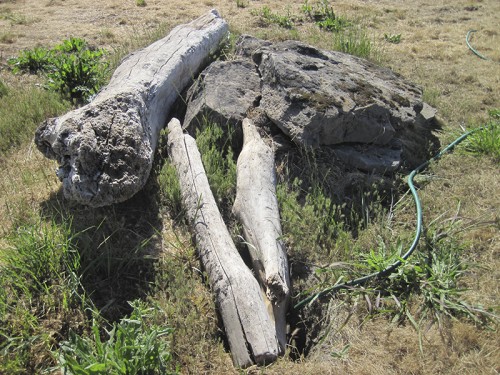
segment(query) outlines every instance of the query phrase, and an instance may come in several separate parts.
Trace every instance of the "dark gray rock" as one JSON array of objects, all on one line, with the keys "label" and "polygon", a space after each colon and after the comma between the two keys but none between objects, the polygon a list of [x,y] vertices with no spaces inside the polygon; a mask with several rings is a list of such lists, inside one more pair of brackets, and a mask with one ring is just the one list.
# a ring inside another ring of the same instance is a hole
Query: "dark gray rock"
[{"label": "dark gray rock", "polygon": [[372,173],[383,174],[395,172],[401,165],[401,156],[402,152],[401,148],[393,148],[374,145],[340,145],[334,148],[335,154],[342,162],[351,167],[367,172]]},{"label": "dark gray rock", "polygon": [[260,98],[260,80],[255,64],[247,60],[235,60],[233,61],[216,61],[203,71],[198,80],[188,91],[188,104],[183,127],[195,127],[203,125],[203,121],[207,120],[226,125],[240,125],[248,110],[258,105]]},{"label": "dark gray rock", "polygon": [[384,145],[393,139],[399,129],[412,124],[422,108],[421,91],[415,86],[388,70],[380,68],[364,60],[338,52],[322,51],[295,41],[289,41],[270,46],[265,46],[254,52],[254,61],[260,61],[259,68],[262,78],[262,98],[260,105],[270,119],[297,143],[309,146],[315,146],[348,143],[366,143]]},{"label": "dark gray rock", "polygon": [[349,166],[370,172],[393,172],[402,165],[413,167],[420,164],[428,154],[434,140],[431,132],[436,126],[435,109],[423,103],[421,89],[388,69],[382,68],[368,61],[344,53],[321,50],[296,41],[274,43],[243,35],[237,43],[238,60],[215,63],[205,70],[200,80],[190,91],[185,126],[191,126],[195,119],[206,117],[223,124],[239,124],[252,106],[265,114],[266,118],[299,146],[314,147],[343,145],[336,148],[338,157]]}]

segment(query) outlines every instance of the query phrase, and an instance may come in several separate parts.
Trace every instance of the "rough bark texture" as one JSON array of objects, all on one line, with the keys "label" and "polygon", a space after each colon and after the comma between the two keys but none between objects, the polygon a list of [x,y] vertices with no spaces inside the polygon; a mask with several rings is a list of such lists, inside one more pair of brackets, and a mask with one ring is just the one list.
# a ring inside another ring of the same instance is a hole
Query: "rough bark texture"
[{"label": "rough bark texture", "polygon": [[63,184],[64,195],[72,200],[95,207],[107,205],[128,199],[143,187],[149,175],[160,130],[164,127],[170,108],[178,95],[208,61],[209,55],[217,49],[228,30],[227,24],[215,10],[187,24],[178,26],[171,31],[168,36],[128,56],[115,71],[108,86],[103,89],[90,104],[57,118],[46,121],[36,132],[35,141],[39,149],[48,157],[57,160],[60,165],[57,174]]},{"label": "rough bark texture", "polygon": [[278,203],[276,195],[276,181],[274,152],[262,139],[256,126],[248,119],[243,119],[243,128],[244,144],[237,163],[237,191],[233,211],[241,222],[252,260],[254,272],[265,290],[266,295],[272,305],[273,315],[276,325],[276,330],[282,351],[286,348],[286,323],[285,316],[290,294],[290,286],[287,256],[285,247],[281,239],[282,235]]},{"label": "rough bark texture", "polygon": [[195,141],[191,136],[183,134],[179,120],[173,119],[169,124],[168,146],[169,154],[179,176],[183,201],[186,207],[188,217],[193,227],[197,246],[201,260],[209,276],[210,282],[218,304],[228,339],[234,364],[240,367],[246,367],[256,363],[261,364],[273,362],[277,357],[279,350],[273,322],[269,315],[257,281],[240,256],[223,221],[210,188]]}]

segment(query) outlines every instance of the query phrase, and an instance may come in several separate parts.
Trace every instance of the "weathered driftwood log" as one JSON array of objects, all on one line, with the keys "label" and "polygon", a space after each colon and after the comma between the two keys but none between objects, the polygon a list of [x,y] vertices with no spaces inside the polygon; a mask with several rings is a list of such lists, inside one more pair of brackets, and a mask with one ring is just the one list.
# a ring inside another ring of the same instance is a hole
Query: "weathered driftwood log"
[{"label": "weathered driftwood log", "polygon": [[246,118],[242,124],[243,128],[244,144],[237,162],[237,192],[233,211],[242,223],[245,239],[248,243],[249,252],[252,259],[254,270],[272,306],[272,311],[275,322],[277,335],[281,349],[285,350],[286,340],[286,311],[290,293],[290,286],[288,264],[286,250],[281,239],[282,234],[276,190],[275,158],[272,148],[265,143],[252,121]]},{"label": "weathered driftwood log", "polygon": [[268,313],[257,281],[240,256],[221,216],[210,188],[195,140],[190,135],[184,135],[178,119],[172,119],[168,125],[168,145],[169,155],[177,171],[179,177],[183,201],[186,207],[188,217],[193,227],[197,246],[201,260],[208,274],[220,311],[227,335],[234,364],[240,367],[246,367],[255,363],[261,364],[273,362],[277,357],[279,350],[274,325]]},{"label": "weathered driftwood log", "polygon": [[64,195],[72,200],[95,207],[106,205],[127,200],[144,186],[150,172],[160,130],[164,127],[170,109],[179,94],[208,61],[210,54],[217,49],[228,30],[227,23],[213,10],[207,14],[187,24],[178,26],[171,31],[168,36],[128,56],[115,71],[108,86],[101,91],[91,103],[57,118],[46,121],[36,132],[35,141],[38,147],[47,157],[57,160],[60,165],[57,174],[63,184]]}]

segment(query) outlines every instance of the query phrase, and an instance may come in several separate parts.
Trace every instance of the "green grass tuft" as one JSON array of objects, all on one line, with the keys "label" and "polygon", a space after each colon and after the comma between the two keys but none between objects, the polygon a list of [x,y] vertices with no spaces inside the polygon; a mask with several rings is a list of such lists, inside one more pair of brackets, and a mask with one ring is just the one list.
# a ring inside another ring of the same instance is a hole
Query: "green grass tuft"
[{"label": "green grass tuft", "polygon": [[4,95],[0,97],[0,154],[4,153],[27,141],[32,138],[36,128],[41,122],[50,117],[54,117],[63,113],[70,108],[70,104],[62,100],[56,93],[48,91],[32,86],[26,86],[22,89],[17,87],[10,87],[7,89],[4,84]]},{"label": "green grass tuft", "polygon": [[236,188],[236,164],[231,144],[232,134],[228,135],[221,126],[213,123],[206,123],[202,130],[197,133],[196,142],[200,152],[205,170],[214,196],[219,205],[233,205]]},{"label": "green grass tuft", "polygon": [[481,154],[492,157],[496,162],[500,163],[500,111],[498,109],[489,111],[490,119],[482,127],[482,129],[475,132],[467,138],[465,149],[471,153],[480,155]]},{"label": "green grass tuft", "polygon": [[67,227],[58,225],[53,222],[46,224],[40,222],[33,225],[20,227],[9,237],[9,246],[1,250],[0,257],[0,373],[12,373],[28,371],[28,367],[33,365],[34,357],[47,356],[55,340],[48,331],[46,325],[51,325],[55,330],[62,320],[69,324],[73,317],[79,315],[73,311],[86,303],[81,291],[78,273],[80,262],[79,254],[73,244],[73,239]]},{"label": "green grass tuft", "polygon": [[108,63],[102,60],[106,52],[102,49],[95,49],[90,47],[84,39],[71,37],[52,49],[38,48],[22,51],[17,58],[10,58],[9,62],[14,73],[44,73],[47,80],[46,87],[77,103],[87,102],[99,89],[106,79],[108,71]]},{"label": "green grass tuft", "polygon": [[114,323],[110,331],[106,331],[107,340],[102,340],[101,336],[100,325],[95,318],[91,328],[91,337],[70,332],[68,340],[61,343],[59,354],[59,366],[66,372],[74,374],[152,374],[169,374],[167,370],[171,357],[169,350],[169,343],[164,339],[172,334],[172,329],[161,327],[155,323],[151,323],[150,319],[155,313],[155,309],[147,306],[145,302],[136,301],[129,303],[133,309],[130,317],[121,319],[119,323]]},{"label": "green grass tuft", "polygon": [[293,18],[289,10],[288,10],[286,15],[282,15],[278,13],[273,13],[271,9],[267,6],[263,6],[261,10],[254,10],[250,13],[255,16],[259,16],[261,21],[265,24],[269,25],[271,24],[275,24],[281,27],[288,29],[292,29],[294,26]]},{"label": "green grass tuft", "polygon": [[335,50],[363,58],[374,58],[374,45],[372,40],[365,29],[359,26],[353,26],[345,29],[344,31],[333,34],[333,44],[332,48]]}]

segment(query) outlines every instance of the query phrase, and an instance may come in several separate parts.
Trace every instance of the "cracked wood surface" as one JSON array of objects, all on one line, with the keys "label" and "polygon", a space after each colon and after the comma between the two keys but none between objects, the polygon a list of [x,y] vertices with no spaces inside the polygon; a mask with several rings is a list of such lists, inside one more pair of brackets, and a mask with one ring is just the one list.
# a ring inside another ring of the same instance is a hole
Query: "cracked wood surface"
[{"label": "cracked wood surface", "polygon": [[184,204],[186,208],[188,217],[194,232],[198,251],[209,278],[221,314],[235,367],[247,367],[255,363],[267,364],[276,360],[279,350],[274,324],[266,309],[266,305],[258,283],[250,270],[245,264],[235,246],[218,209],[209,184],[195,140],[189,135],[184,135],[179,121],[174,118],[169,122],[168,147],[169,155],[178,175]]},{"label": "cracked wood surface", "polygon": [[243,148],[238,158],[237,165],[237,191],[233,211],[243,225],[244,236],[252,259],[254,272],[263,288],[271,306],[281,350],[285,351],[286,341],[286,311],[290,296],[290,285],[287,255],[285,247],[281,239],[282,233],[276,189],[275,157],[272,148],[262,139],[257,128],[250,119],[246,118],[242,122],[244,141]]}]

